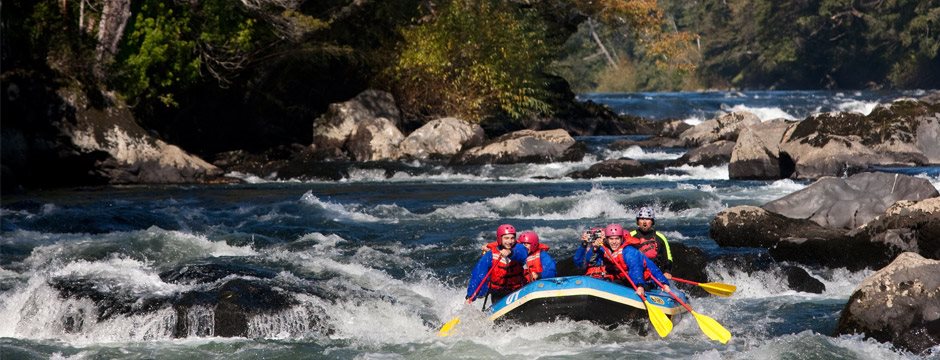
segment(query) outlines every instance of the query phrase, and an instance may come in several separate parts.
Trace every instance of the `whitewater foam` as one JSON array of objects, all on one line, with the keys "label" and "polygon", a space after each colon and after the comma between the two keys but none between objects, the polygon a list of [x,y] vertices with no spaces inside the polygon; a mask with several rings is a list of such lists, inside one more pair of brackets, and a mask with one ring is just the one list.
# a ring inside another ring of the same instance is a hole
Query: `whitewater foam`
[{"label": "whitewater foam", "polygon": [[605,160],[625,158],[628,158],[636,160],[674,160],[680,158],[684,153],[653,152],[648,152],[644,150],[639,146],[634,145],[622,150],[615,150],[605,149],[602,156]]},{"label": "whitewater foam", "polygon": [[732,106],[729,110],[732,112],[746,111],[754,114],[763,121],[774,119],[782,118],[790,120],[796,120],[797,118],[778,107],[752,107],[741,104]]}]

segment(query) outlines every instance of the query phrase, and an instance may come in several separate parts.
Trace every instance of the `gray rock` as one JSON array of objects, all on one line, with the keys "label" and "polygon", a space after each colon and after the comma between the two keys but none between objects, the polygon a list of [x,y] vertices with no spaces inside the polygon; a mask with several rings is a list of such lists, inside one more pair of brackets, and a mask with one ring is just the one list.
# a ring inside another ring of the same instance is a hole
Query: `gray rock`
[{"label": "gray rock", "polygon": [[880,341],[889,342],[915,353],[921,353],[934,346],[940,345],[940,261],[926,259],[914,253],[902,253],[891,264],[865,279],[854,292],[843,310],[837,326],[836,334],[853,334],[860,333]]},{"label": "gray rock", "polygon": [[779,146],[787,129],[794,124],[781,118],[752,125],[742,130],[732,151],[729,166],[729,179],[779,179],[789,177],[793,170],[792,162],[781,163],[779,151]]},{"label": "gray rock", "polygon": [[154,137],[138,124],[127,106],[123,102],[107,93],[102,94],[105,102],[104,106],[93,106],[85,93],[72,88],[61,88],[58,93],[73,112],[66,112],[67,116],[74,116],[74,122],[64,118],[58,125],[77,152],[87,154],[101,154],[92,171],[104,176],[110,184],[161,183],[191,183],[202,182],[222,175],[221,169],[177,147]]},{"label": "gray rock", "polygon": [[676,164],[698,165],[711,167],[729,163],[735,145],[734,141],[720,140],[715,142],[703,145],[689,151],[676,160]]},{"label": "gray rock", "polygon": [[885,256],[889,257],[902,252],[914,252],[932,259],[940,259],[940,196],[918,201],[900,200],[887,209],[884,214],[860,227],[849,232],[848,235],[859,240],[883,244],[891,250],[885,252]]},{"label": "gray rock", "polygon": [[833,228],[852,229],[868,222],[884,212],[889,206],[900,200],[921,200],[940,195],[937,190],[927,179],[898,174],[880,173],[860,173],[845,179],[828,177],[820,179],[806,188],[764,205],[763,209],[795,219],[808,219],[820,225]]},{"label": "gray rock", "polygon": [[811,276],[807,271],[800,267],[794,266],[784,266],[782,270],[787,279],[788,286],[792,289],[796,291],[820,294],[825,291],[825,285],[817,279]]},{"label": "gray rock", "polygon": [[613,178],[620,177],[633,177],[642,176],[646,173],[643,166],[638,161],[630,159],[618,159],[614,160],[606,160],[593,165],[589,169],[572,172],[566,176],[576,179],[586,179],[602,177],[609,177]]},{"label": "gray rock", "polygon": [[577,146],[575,141],[564,129],[542,131],[522,130],[507,134],[495,139],[484,145],[466,150],[453,159],[452,163],[458,165],[497,164],[522,163],[522,162],[543,163],[558,161],[577,161],[584,157],[585,150],[584,146]]},{"label": "gray rock", "polygon": [[657,136],[644,140],[618,140],[610,144],[609,149],[614,150],[622,150],[627,149],[633,146],[637,146],[645,148],[652,147],[666,147],[670,148],[685,147],[685,144],[680,140],[673,138],[661,137]]},{"label": "gray rock", "polygon": [[659,137],[672,138],[678,138],[683,132],[692,128],[693,126],[687,123],[683,120],[671,120],[673,121],[668,121],[662,124],[662,128],[660,130],[658,134]]},{"label": "gray rock", "polygon": [[463,149],[481,145],[485,138],[483,129],[478,124],[472,124],[456,118],[449,117],[440,119],[432,120],[410,134],[401,142],[399,149],[402,157],[418,159],[439,158],[449,158],[456,154]]},{"label": "gray rock", "polygon": [[383,117],[372,118],[364,119],[358,122],[356,129],[349,137],[345,146],[347,150],[353,157],[354,161],[368,161],[391,160],[398,158],[398,145],[405,138],[392,121]]},{"label": "gray rock", "polygon": [[748,112],[733,112],[718,116],[714,119],[705,121],[681,133],[679,139],[688,147],[693,147],[721,140],[726,140],[735,141],[740,131],[745,128],[760,123],[760,118],[753,114]]},{"label": "gray rock", "polygon": [[884,214],[864,226],[848,232],[841,236],[835,236],[830,239],[805,239],[783,238],[768,252],[776,259],[800,262],[806,264],[844,267],[854,270],[869,268],[878,268],[887,264],[899,254],[908,251],[915,252],[931,258],[940,258],[940,198],[932,198],[918,202],[901,201],[893,206]]},{"label": "gray rock", "polygon": [[313,146],[315,150],[337,157],[343,157],[345,153],[344,147],[346,142],[358,128],[360,123],[368,119],[385,118],[397,127],[400,121],[400,113],[393,97],[390,93],[374,90],[366,90],[349,101],[331,104],[326,112],[314,121],[313,130]]},{"label": "gray rock", "polygon": [[788,239],[797,242],[804,242],[808,240],[825,241],[844,238],[844,232],[834,229],[825,228],[809,220],[787,218],[785,216],[770,212],[759,207],[743,205],[745,206],[736,206],[719,212],[711,222],[709,234],[720,246],[743,247],[756,247],[773,248],[781,242]]},{"label": "gray rock", "polygon": [[876,165],[922,165],[940,162],[940,106],[914,101],[904,100],[876,107],[869,116],[853,113],[821,114],[807,118],[788,130],[780,146],[781,158],[794,164],[793,178],[813,179],[825,176],[840,176]]}]

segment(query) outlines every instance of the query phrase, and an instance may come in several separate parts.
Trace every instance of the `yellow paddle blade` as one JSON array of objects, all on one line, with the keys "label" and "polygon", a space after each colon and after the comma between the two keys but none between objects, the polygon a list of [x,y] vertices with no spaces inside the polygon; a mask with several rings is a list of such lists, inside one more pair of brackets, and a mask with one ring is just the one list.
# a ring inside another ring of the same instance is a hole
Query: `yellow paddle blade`
[{"label": "yellow paddle blade", "polygon": [[439,338],[440,337],[444,337],[449,336],[451,331],[460,321],[459,317],[455,317],[449,321],[442,326],[438,333]]},{"label": "yellow paddle blade", "polygon": [[714,295],[722,296],[727,297],[732,295],[736,291],[736,287],[735,285],[713,282],[708,283],[699,283],[698,285],[706,291]]},{"label": "yellow paddle blade", "polygon": [[648,311],[650,320],[654,328],[659,335],[664,338],[670,333],[673,328],[673,324],[665,314],[657,307],[651,304],[647,301],[644,302]]},{"label": "yellow paddle blade", "polygon": [[691,311],[691,312],[695,317],[698,324],[703,333],[711,339],[722,343],[723,344],[727,344],[731,337],[731,333],[715,320],[707,316]]}]

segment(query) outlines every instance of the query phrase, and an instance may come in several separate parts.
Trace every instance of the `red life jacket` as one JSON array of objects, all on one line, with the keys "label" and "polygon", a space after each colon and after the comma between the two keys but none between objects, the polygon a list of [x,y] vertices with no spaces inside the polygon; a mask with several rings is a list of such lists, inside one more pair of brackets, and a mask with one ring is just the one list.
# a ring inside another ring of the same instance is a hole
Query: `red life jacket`
[{"label": "red life jacket", "polygon": [[639,242],[638,246],[638,250],[648,258],[652,259],[657,257],[658,253],[658,249],[659,247],[655,237],[650,239],[643,239]]},{"label": "red life jacket", "polygon": [[524,280],[524,264],[517,262],[512,262],[509,258],[501,257],[498,246],[492,246],[488,245],[491,249],[493,269],[489,281],[489,288],[494,291],[505,292],[514,291],[522,287]]},{"label": "red life jacket", "polygon": [[593,277],[599,279],[609,280],[613,280],[613,276],[607,273],[604,264],[599,266],[588,266],[587,270],[585,275]]},{"label": "red life jacket", "polygon": [[524,270],[524,275],[526,284],[535,280],[532,277],[532,273],[542,274],[542,267],[541,263],[540,254],[542,250],[547,250],[550,248],[546,245],[540,243],[538,249],[536,249],[534,253],[530,253],[526,260],[526,264]]},{"label": "red life jacket", "polygon": [[[596,263],[594,261],[590,261],[585,273],[585,275],[590,276],[594,278],[605,280],[613,280],[613,276],[606,271],[606,267],[603,263],[600,265],[593,265]],[[594,256],[603,256],[603,254],[597,254],[596,251],[603,250],[597,247],[595,250]]]},{"label": "red life jacket", "polygon": [[[605,270],[609,277],[617,280],[626,279],[624,272],[627,268],[623,255],[623,249],[627,246],[625,242],[615,251],[610,252],[609,258],[613,260],[613,264],[606,256],[604,262],[605,266]],[[625,270],[623,272],[619,269]]]}]

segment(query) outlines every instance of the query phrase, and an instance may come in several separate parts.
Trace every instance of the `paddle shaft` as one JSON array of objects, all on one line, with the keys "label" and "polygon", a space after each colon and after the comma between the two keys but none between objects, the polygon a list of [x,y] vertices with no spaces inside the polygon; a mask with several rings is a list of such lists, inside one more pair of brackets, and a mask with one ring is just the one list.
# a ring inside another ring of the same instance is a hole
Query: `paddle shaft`
[{"label": "paddle shaft", "polygon": [[689,280],[682,279],[677,277],[673,276],[671,280],[672,280],[693,285],[701,285],[701,283]]},{"label": "paddle shaft", "polygon": [[[604,256],[609,262],[613,263],[622,274],[628,281],[635,291],[637,291],[637,285],[630,278],[626,270],[618,263],[613,259],[610,253],[610,250],[603,246],[601,246],[601,250],[603,248]],[[644,302],[647,302],[645,295],[642,294],[638,294]]]},{"label": "paddle shaft", "polygon": [[[471,297],[467,299],[467,303],[470,304],[474,300],[484,284],[487,282],[490,276],[493,271],[498,265],[494,263],[495,264],[492,264],[489,270],[476,289]],[[501,255],[496,261],[501,261],[502,257]]]},{"label": "paddle shaft", "polygon": [[[668,293],[677,301],[690,312],[693,312],[693,309],[687,304],[683,301],[669,289]],[[655,279],[655,277],[651,277],[661,288],[665,288],[665,287],[659,280]]]}]

